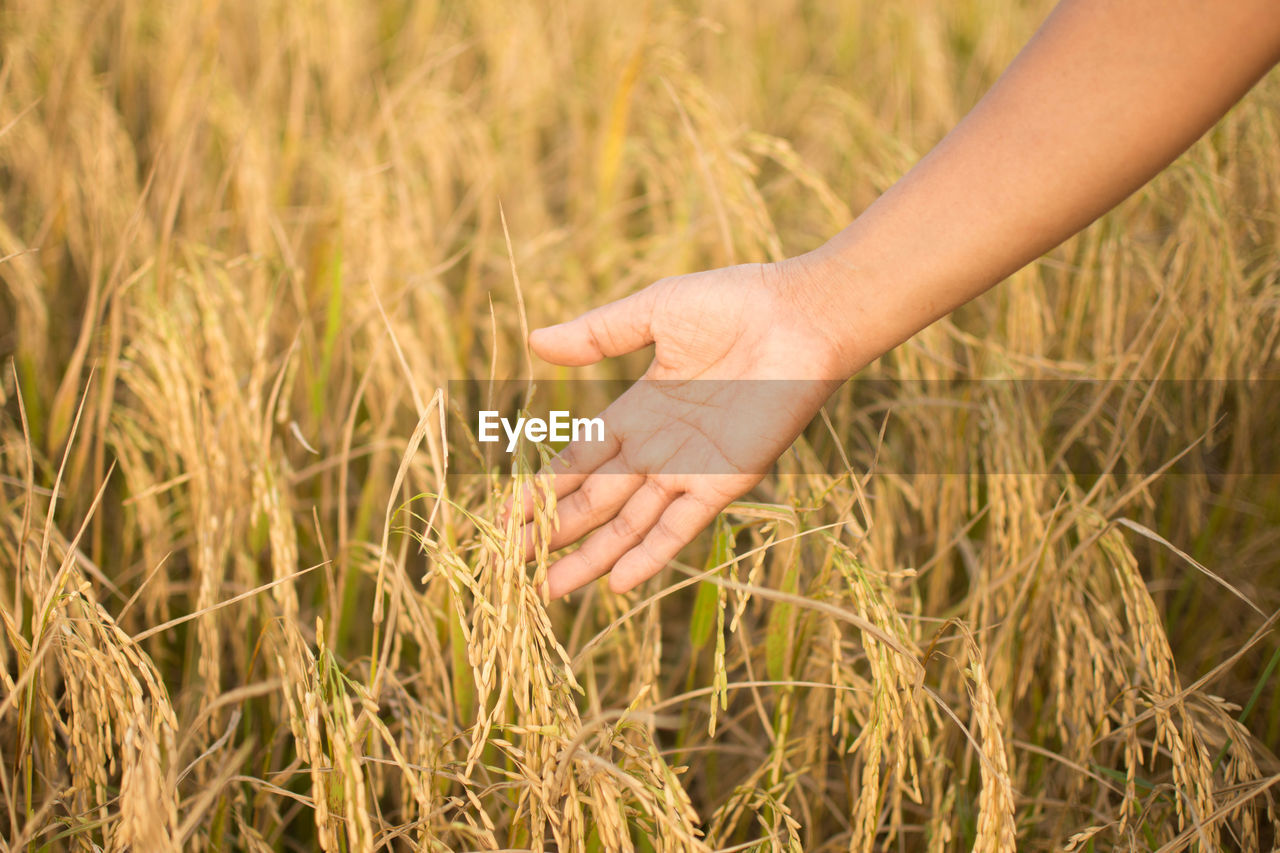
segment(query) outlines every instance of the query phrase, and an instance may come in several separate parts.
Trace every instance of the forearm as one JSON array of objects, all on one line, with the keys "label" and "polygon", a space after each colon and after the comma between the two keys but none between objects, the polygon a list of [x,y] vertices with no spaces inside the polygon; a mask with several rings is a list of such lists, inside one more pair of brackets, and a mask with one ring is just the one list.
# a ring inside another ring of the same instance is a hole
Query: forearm
[{"label": "forearm", "polygon": [[850,373],[980,293],[1092,222],[1163,169],[1211,126],[1280,59],[1280,4],[1273,0],[1065,0],[977,107],[932,152],[818,253],[821,314],[840,318],[832,334],[840,341],[842,366]]}]

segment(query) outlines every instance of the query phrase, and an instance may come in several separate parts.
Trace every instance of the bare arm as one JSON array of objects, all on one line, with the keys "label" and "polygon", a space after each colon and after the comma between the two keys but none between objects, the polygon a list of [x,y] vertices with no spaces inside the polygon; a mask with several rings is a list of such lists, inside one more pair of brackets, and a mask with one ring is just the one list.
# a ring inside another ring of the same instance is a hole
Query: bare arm
[{"label": "bare arm", "polygon": [[1280,3],[1271,0],[1065,0],[983,99],[931,153],[814,256],[823,264],[823,308],[838,307],[845,330],[831,330],[849,374],[1076,233],[1148,181],[1201,136],[1280,59]]},{"label": "bare arm", "polygon": [[[704,400],[688,389],[664,398],[661,391],[630,389],[605,412],[610,441],[599,447],[572,446],[553,469],[559,527],[548,545],[554,550],[587,536],[581,549],[556,561],[548,570],[549,593],[561,595],[609,572],[614,590],[627,590],[656,573],[730,502],[750,490],[817,411],[836,383],[1075,233],[1138,188],[1188,147],[1280,59],[1280,0],[1064,0],[985,98],[935,149],[841,233],[815,252],[779,264],[749,265],[671,278],[566,323],[535,331],[529,342],[536,353],[555,364],[582,365],[656,344],[651,379],[711,379]],[[820,380],[787,383],[763,405],[750,379]],[[737,475],[713,475],[681,462],[681,458],[712,459]]]}]

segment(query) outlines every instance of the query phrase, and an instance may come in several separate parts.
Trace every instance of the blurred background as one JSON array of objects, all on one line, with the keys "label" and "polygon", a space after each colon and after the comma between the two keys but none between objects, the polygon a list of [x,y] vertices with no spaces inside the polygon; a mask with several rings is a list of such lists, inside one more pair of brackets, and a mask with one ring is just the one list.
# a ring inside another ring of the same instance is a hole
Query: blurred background
[{"label": "blurred background", "polygon": [[[524,477],[448,477],[471,439],[445,427],[449,380],[623,381],[643,371],[645,353],[575,372],[529,364],[523,334],[675,273],[800,254],[831,237],[932,147],[996,79],[1053,4],[1010,0],[600,4],[588,0],[436,2],[71,0],[0,5],[0,850],[726,850],[1269,849],[1276,841],[1280,730],[1280,462],[1273,439],[1280,340],[1280,85],[1273,74],[1166,173],[1081,235],[871,366],[829,408],[774,475],[656,580],[625,597],[598,587],[545,607],[511,545],[494,509]],[[1036,380],[1077,383],[1069,400],[1018,391]],[[943,406],[920,392],[922,380],[954,389]]]}]

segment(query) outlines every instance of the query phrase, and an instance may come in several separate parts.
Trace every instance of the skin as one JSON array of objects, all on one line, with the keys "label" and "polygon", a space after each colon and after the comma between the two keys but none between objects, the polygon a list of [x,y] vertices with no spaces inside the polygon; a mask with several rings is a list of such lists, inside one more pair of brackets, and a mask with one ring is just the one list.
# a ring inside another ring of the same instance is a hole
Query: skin
[{"label": "skin", "polygon": [[[544,474],[557,497],[553,551],[586,537],[580,548],[549,566],[547,594],[557,598],[606,574],[613,591],[624,592],[656,574],[730,503],[750,490],[807,425],[831,393],[861,368],[1082,229],[1136,190],[1183,152],[1280,60],[1280,7],[1275,0],[1067,0],[1061,3],[986,96],[926,157],[833,239],[813,252],[775,264],[752,264],[669,278],[565,323],[533,331],[528,342],[536,355],[551,363],[578,367],[654,344],[654,360],[644,378],[659,380],[789,379],[763,398],[759,382],[638,383],[604,412],[609,442],[570,446]],[[732,473],[706,473],[689,459],[723,461]],[[533,556],[533,525],[525,526],[526,556]],[[523,508],[526,522],[533,516],[531,499]]]}]

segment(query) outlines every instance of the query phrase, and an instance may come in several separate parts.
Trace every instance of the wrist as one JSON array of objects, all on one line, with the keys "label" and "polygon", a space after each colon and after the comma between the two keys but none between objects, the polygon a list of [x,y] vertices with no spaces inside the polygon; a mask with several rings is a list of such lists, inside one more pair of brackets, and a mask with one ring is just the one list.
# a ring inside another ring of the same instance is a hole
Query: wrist
[{"label": "wrist", "polygon": [[869,269],[857,260],[857,253],[832,241],[812,251],[785,260],[777,264],[778,278],[788,301],[798,307],[807,330],[825,352],[832,378],[847,379],[900,342],[891,338],[882,308],[882,288],[876,286]]}]

